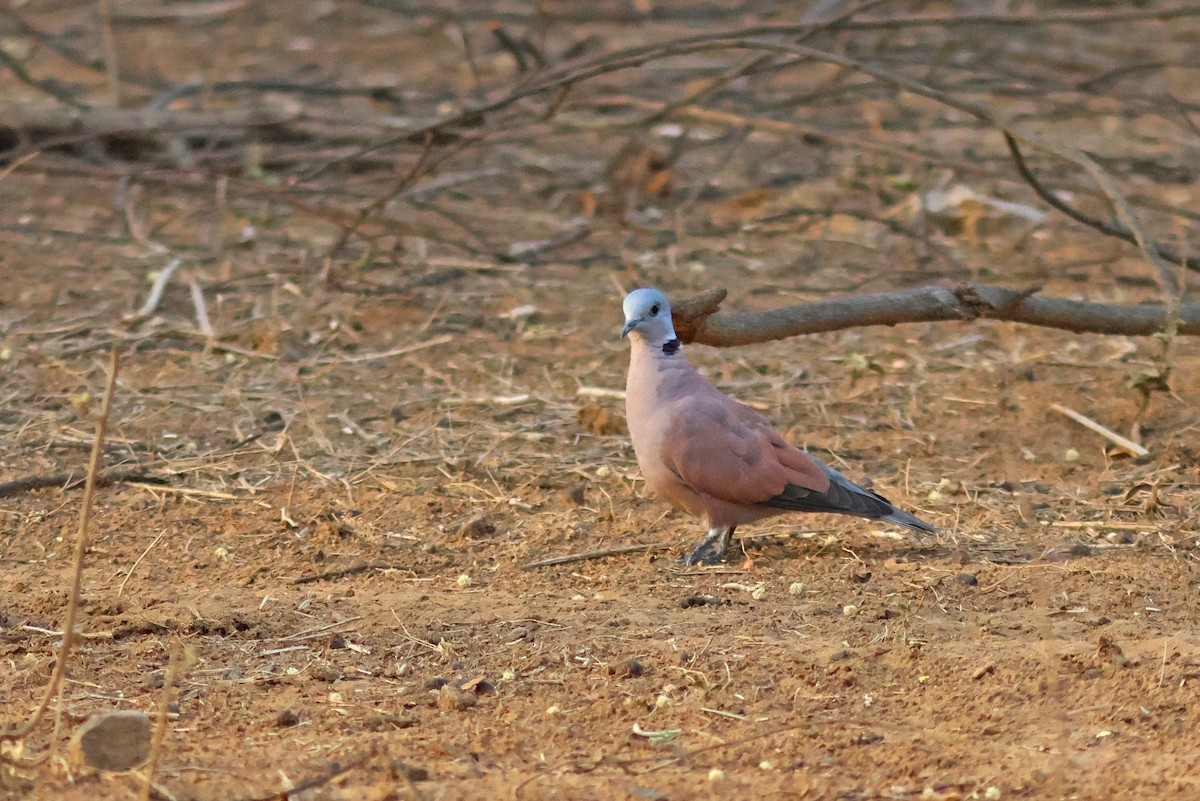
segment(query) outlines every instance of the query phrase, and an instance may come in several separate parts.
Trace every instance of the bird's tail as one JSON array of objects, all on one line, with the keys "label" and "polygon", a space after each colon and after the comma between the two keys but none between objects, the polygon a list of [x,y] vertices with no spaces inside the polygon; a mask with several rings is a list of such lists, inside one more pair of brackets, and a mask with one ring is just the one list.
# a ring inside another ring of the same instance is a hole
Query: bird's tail
[{"label": "bird's tail", "polygon": [[913,515],[905,511],[898,509],[893,506],[890,513],[882,516],[878,519],[905,527],[914,530],[936,534],[940,532],[938,529]]}]

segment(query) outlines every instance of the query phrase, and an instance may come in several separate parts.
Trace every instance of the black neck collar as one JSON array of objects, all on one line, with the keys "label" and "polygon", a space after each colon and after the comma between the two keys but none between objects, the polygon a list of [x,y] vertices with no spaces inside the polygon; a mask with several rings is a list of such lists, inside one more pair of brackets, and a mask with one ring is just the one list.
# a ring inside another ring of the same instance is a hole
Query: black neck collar
[{"label": "black neck collar", "polygon": [[680,350],[681,344],[679,338],[674,338],[669,340],[662,345],[662,352],[667,355],[674,355]]}]

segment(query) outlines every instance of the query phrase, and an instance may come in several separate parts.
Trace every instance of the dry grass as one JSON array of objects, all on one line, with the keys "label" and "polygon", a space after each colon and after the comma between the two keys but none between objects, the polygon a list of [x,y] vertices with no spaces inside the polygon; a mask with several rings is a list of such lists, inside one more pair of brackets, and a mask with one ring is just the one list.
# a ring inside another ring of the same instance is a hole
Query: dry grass
[{"label": "dry grass", "polygon": [[[961,183],[990,198],[1035,205],[1003,147],[955,117],[810,64],[750,73],[731,93],[682,85],[670,62],[583,85],[546,121],[543,106],[521,104],[414,184],[427,139],[368,154],[343,146],[264,140],[256,163],[238,137],[200,152],[192,174],[154,150],[131,183],[71,150],[49,150],[0,172],[6,204],[0,311],[0,481],[44,477],[41,488],[18,486],[0,508],[0,689],[15,724],[35,708],[57,664],[68,600],[70,546],[86,455],[114,341],[126,355],[112,410],[82,583],[83,638],[66,668],[62,710],[68,729],[102,708],[158,710],[165,723],[156,769],[142,777],[70,773],[56,757],[68,733],[30,737],[25,761],[0,765],[0,788],[13,797],[82,799],[156,789],[180,799],[272,797],[296,787],[315,798],[938,798],[1183,797],[1194,792],[1196,609],[1200,359],[1183,336],[1173,342],[1073,335],[992,321],[846,330],[737,350],[688,349],[704,372],[852,478],[868,481],[945,532],[923,541],[843,518],[780,519],[744,532],[742,553],[717,570],[680,570],[667,558],[698,536],[697,526],[646,498],[621,421],[626,349],[617,337],[619,286],[654,282],[683,297],[724,284],[728,310],[763,310],[838,294],[972,279],[1109,304],[1159,300],[1153,273],[1137,252],[1051,215],[1035,223],[969,204],[942,214],[913,210],[936,188]],[[1049,67],[1074,59],[1035,29],[1004,45],[1029,44],[1027,113],[1101,154],[1148,227],[1177,248],[1195,239],[1194,189],[1153,166],[1186,164],[1192,147],[1149,130],[1162,80],[1150,74],[1097,98]],[[322,18],[324,55],[423,89],[408,111],[417,116],[511,76],[512,56],[477,19],[401,25],[383,9]],[[306,51],[257,48],[259,39],[304,45],[306,10],[249,3],[215,18],[232,69],[276,75]],[[611,49],[683,34],[701,22],[668,15],[653,24],[554,23],[543,47],[555,52],[593,32]],[[116,46],[174,69],[195,52],[173,25],[126,26],[114,5]],[[940,49],[938,30],[839,33],[847,48],[875,48],[903,72]],[[1084,50],[1124,64],[1145,61],[1153,40],[1088,26]],[[990,97],[1004,76],[968,48],[944,80]],[[1096,215],[1105,210],[1077,177],[1039,163],[1039,176]],[[683,74],[718,80],[746,56],[692,55]],[[691,104],[631,143],[621,125],[684,98]],[[321,98],[310,109],[347,114],[379,100]],[[1194,22],[1178,18],[1169,38],[1186,55]],[[1054,411],[1057,403],[1097,425],[1087,429]],[[1167,377],[1167,390],[1142,393],[1149,374]],[[412,56],[396,66],[397,38]],[[42,28],[66,24],[46,10]]]}]

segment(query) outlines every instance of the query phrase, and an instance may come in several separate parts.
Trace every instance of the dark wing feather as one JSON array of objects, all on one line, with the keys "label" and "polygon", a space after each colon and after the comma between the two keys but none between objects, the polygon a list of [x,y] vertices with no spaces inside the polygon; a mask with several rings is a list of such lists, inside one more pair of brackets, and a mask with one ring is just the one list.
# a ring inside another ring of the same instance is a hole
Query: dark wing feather
[{"label": "dark wing feather", "polygon": [[818,492],[790,484],[780,493],[765,501],[764,505],[776,508],[807,512],[824,512],[845,514],[889,522],[919,531],[936,532],[936,528],[907,512],[897,508],[887,499],[881,495],[851,482],[835,470],[826,466],[822,466],[830,481],[829,488],[823,492]]},{"label": "dark wing feather", "polygon": [[832,481],[826,492],[815,492],[805,488],[790,484],[780,493],[765,501],[764,505],[776,508],[807,512],[827,512],[849,514],[869,518],[882,518],[896,509],[887,499],[875,493],[853,485],[848,486]]}]

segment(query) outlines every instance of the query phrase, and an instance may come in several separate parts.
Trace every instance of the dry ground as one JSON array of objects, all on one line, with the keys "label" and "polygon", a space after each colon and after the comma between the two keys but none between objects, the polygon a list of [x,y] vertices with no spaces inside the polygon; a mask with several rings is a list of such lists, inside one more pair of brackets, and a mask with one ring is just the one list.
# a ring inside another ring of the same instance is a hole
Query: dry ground
[{"label": "dry ground", "polygon": [[[999,323],[934,324],[841,332],[723,352],[694,346],[688,353],[722,387],[764,410],[790,437],[943,529],[923,540],[855,520],[803,516],[743,530],[742,552],[720,569],[681,569],[670,559],[700,535],[699,526],[644,497],[616,398],[579,396],[580,387],[621,389],[625,361],[616,284],[650,280],[681,296],[723,283],[732,308],[768,308],[837,292],[979,276],[1110,302],[1157,297],[1137,252],[1057,219],[930,234],[965,273],[871,223],[840,217],[816,231],[779,220],[739,229],[725,199],[695,192],[682,168],[660,205],[685,212],[670,242],[655,227],[596,217],[591,236],[533,265],[464,257],[437,244],[465,236],[449,217],[394,212],[420,229],[362,257],[317,258],[338,233],[267,197],[222,203],[178,176],[146,183],[132,210],[145,235],[132,237],[123,208],[113,209],[114,179],[50,160],[5,174],[0,295],[0,481],[83,467],[113,340],[125,351],[105,456],[110,465],[143,464],[166,485],[118,483],[98,490],[83,590],[85,639],[71,661],[57,740],[46,723],[27,744],[26,759],[61,749],[71,729],[97,710],[155,710],[172,644],[185,643],[196,655],[177,683],[158,777],[163,792],[179,799],[265,798],[309,779],[329,778],[300,796],[313,799],[1060,798],[1183,798],[1200,796],[1200,566],[1198,562],[1200,357],[1192,340],[1173,343],[1171,390],[1143,402],[1128,382],[1160,353],[1158,342],[1042,331]],[[80,491],[49,488],[0,499],[0,718],[13,725],[33,707],[51,672],[62,621]],[[557,229],[580,186],[553,197],[525,151],[497,144],[455,168],[496,167],[503,175],[451,202],[495,243],[535,239]],[[0,789],[14,799],[129,797],[138,779],[69,767],[59,759],[4,769]],[[806,203],[901,169],[836,151],[795,156]],[[598,183],[624,139],[586,129],[548,141],[537,157]],[[692,168],[748,189],[783,145],[752,136],[736,150],[702,149]],[[1057,401],[1128,435],[1135,423],[1151,456],[1132,460],[1048,408]],[[150,320],[121,321],[144,301],[152,275],[171,259],[151,242],[164,241],[187,261]],[[647,550],[530,569],[548,557],[644,543]],[[198,334],[189,278],[203,290],[216,342]],[[1173,203],[1197,205],[1194,184],[1171,187]]]}]

